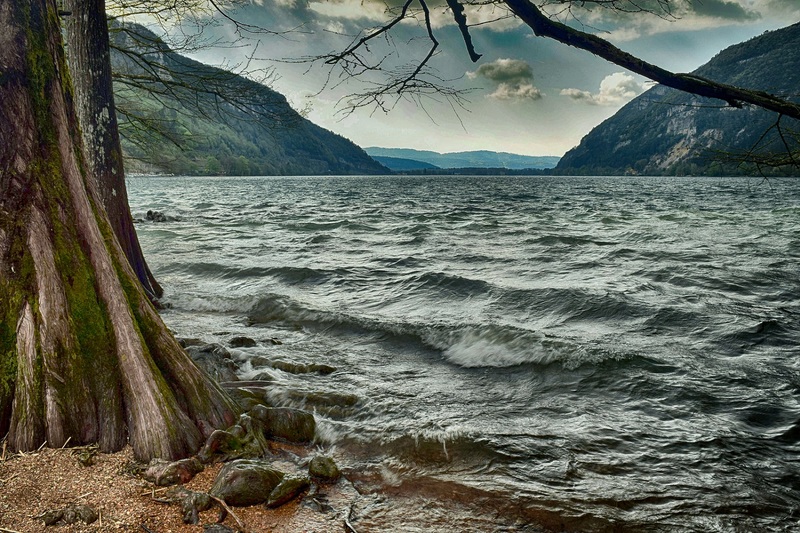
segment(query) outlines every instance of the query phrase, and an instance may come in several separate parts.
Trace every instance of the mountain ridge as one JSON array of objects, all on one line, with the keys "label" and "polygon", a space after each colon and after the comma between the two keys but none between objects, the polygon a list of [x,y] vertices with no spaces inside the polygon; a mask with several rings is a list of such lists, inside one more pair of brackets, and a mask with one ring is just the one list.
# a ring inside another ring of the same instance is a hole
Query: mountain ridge
[{"label": "mountain ridge", "polygon": [[[761,170],[751,166],[743,166],[726,159],[726,153],[742,153],[756,146],[763,150],[780,151],[785,149],[779,135],[769,130],[776,120],[776,114],[752,107],[741,109],[725,107],[723,103],[657,85],[631,101],[615,114],[588,133],[575,148],[567,152],[556,167],[556,172],[577,174],[718,175],[756,174]],[[723,50],[692,73],[723,83],[774,93],[800,102],[800,22],[782,29],[771,31]],[[792,120],[796,129],[800,130],[800,124]],[[794,149],[800,148],[795,138]]]},{"label": "mountain ridge", "polygon": [[373,157],[382,157],[395,158],[426,163],[442,169],[465,168],[503,168],[516,170],[553,168],[560,158],[556,156],[529,156],[504,152],[497,152],[484,150],[442,153],[429,150],[419,150],[407,148],[383,148],[374,146],[364,148],[365,152]]},{"label": "mountain ridge", "polygon": [[[156,35],[140,25],[119,22],[112,29],[112,69],[115,74],[115,94],[126,171],[194,175],[290,175],[375,174],[388,173],[386,169],[349,140],[314,124],[292,109],[284,96],[265,85],[219,68],[204,64],[173,51]],[[160,72],[162,81],[152,81],[152,72]],[[225,99],[230,94],[239,99]],[[145,83],[137,80],[150,77]]]}]

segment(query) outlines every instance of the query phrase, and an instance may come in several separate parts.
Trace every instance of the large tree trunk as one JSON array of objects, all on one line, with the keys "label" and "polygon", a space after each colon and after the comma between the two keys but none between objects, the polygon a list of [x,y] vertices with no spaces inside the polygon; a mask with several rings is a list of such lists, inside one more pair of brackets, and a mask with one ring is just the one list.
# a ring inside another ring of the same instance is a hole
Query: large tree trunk
[{"label": "large tree trunk", "polygon": [[86,173],[62,46],[55,0],[3,0],[0,4],[0,286],[0,435],[8,434],[8,442],[13,449],[30,450],[43,445],[99,443],[103,450],[114,451],[130,441],[137,458],[177,458],[195,451],[206,434],[233,423],[236,408],[227,395],[190,360],[164,326],[132,270],[106,216],[95,182]]},{"label": "large tree trunk", "polygon": [[153,300],[161,297],[163,291],[148,268],[139,243],[129,209],[117,119],[114,103],[109,38],[105,7],[105,0],[66,0],[65,6],[69,14],[65,19],[67,54],[75,95],[75,105],[83,137],[86,171],[96,180],[97,189],[110,220],[112,228],[144,289]]}]

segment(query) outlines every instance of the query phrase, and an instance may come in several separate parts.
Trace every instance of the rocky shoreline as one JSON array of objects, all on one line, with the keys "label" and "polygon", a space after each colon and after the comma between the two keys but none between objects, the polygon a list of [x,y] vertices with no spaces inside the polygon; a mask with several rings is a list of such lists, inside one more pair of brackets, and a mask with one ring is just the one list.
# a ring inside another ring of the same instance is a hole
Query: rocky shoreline
[{"label": "rocky shoreline", "polygon": [[[55,450],[43,448],[34,453],[8,453],[4,445],[0,463],[0,532],[57,531],[141,531],[153,533],[191,531],[227,532],[232,531],[356,531],[349,519],[358,492],[341,472],[334,458],[315,446],[316,423],[312,413],[296,409],[269,406],[265,394],[271,380],[266,372],[260,379],[241,381],[238,374],[239,364],[224,345],[206,344],[194,339],[180,340],[191,357],[239,401],[244,412],[233,427],[213,432],[197,455],[175,462],[155,460],[146,465],[134,462],[129,448],[115,454],[101,454],[92,446]],[[296,365],[283,361],[265,361],[259,363],[291,372],[329,374],[337,369],[324,365]],[[239,336],[230,340],[230,347],[253,347],[257,341]]]},{"label": "rocky shoreline", "polygon": [[[238,401],[244,412],[233,427],[213,432],[195,456],[176,462],[157,461],[147,464],[135,463],[130,446],[115,454],[102,454],[93,446],[59,449],[42,448],[34,453],[9,453],[4,447],[0,459],[0,533],[68,533],[132,531],[148,533],[245,532],[308,533],[388,531],[498,531],[533,532],[573,530],[558,515],[527,507],[487,490],[418,473],[400,477],[384,467],[380,459],[351,455],[353,451],[324,445],[311,411],[271,405],[268,391],[275,386],[270,369],[301,375],[328,375],[338,370],[326,364],[304,363],[247,353],[247,348],[280,344],[278,338],[255,340],[218,333],[228,345],[181,338],[185,351]],[[357,396],[344,391],[304,394],[304,406],[325,412],[350,413],[360,405]]]},{"label": "rocky shoreline", "polygon": [[[0,461],[0,532],[11,533],[56,532],[66,533],[137,531],[143,533],[249,532],[342,531],[348,522],[353,503],[360,495],[343,476],[331,484],[315,481],[291,501],[275,508],[262,504],[241,507],[221,503],[222,498],[214,497],[215,483],[222,475],[226,466],[237,462],[210,464],[185,484],[161,487],[146,479],[133,459],[130,447],[113,454],[94,453],[91,465],[85,467],[79,459],[82,449],[43,449],[34,453],[5,455]],[[255,463],[268,463],[273,470],[283,472],[302,472],[308,468],[310,450],[276,444],[269,458],[263,458]],[[303,475],[291,474],[293,480]]]}]

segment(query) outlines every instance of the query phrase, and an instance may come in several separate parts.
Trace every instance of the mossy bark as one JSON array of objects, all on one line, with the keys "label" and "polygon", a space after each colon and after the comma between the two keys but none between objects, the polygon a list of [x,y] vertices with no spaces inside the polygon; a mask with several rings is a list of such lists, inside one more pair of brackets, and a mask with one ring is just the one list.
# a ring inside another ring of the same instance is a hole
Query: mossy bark
[{"label": "mossy bark", "polygon": [[67,74],[54,0],[11,0],[0,3],[0,66],[0,240],[0,436],[8,432],[8,441],[13,449],[31,450],[45,443],[51,445],[98,443],[106,451],[118,450],[129,440],[138,458],[179,458],[196,451],[205,435],[234,422],[236,407],[229,397],[189,359],[162,323],[116,239],[95,182],[84,169],[83,150]]},{"label": "mossy bark", "polygon": [[104,0],[66,0],[64,5],[70,14],[65,17],[65,35],[68,52],[67,58],[72,77],[75,105],[83,139],[86,170],[95,180],[98,193],[108,216],[113,230],[129,262],[146,292],[154,300],[161,297],[163,292],[147,265],[137,237],[129,207],[124,173],[122,151],[114,102],[109,36]]}]

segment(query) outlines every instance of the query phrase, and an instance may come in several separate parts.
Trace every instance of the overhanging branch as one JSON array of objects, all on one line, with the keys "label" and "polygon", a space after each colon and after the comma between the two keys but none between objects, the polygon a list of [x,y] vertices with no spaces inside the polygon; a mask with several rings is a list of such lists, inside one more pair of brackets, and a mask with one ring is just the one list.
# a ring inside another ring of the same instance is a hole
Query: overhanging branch
[{"label": "overhanging branch", "polygon": [[572,28],[562,23],[550,19],[535,5],[528,0],[504,0],[505,4],[538,36],[551,38],[564,44],[584,50],[635,73],[672,88],[700,96],[722,100],[734,107],[740,107],[744,104],[749,104],[778,113],[791,118],[800,119],[800,105],[762,91],[750,90],[716,82],[695,75],[674,73],[640,59],[616,47],[604,39]]},{"label": "overhanging branch", "polygon": [[456,0],[447,0],[448,5],[452,11],[453,17],[459,28],[471,59],[473,63],[478,61],[483,55],[476,53],[468,27],[463,5]]}]

